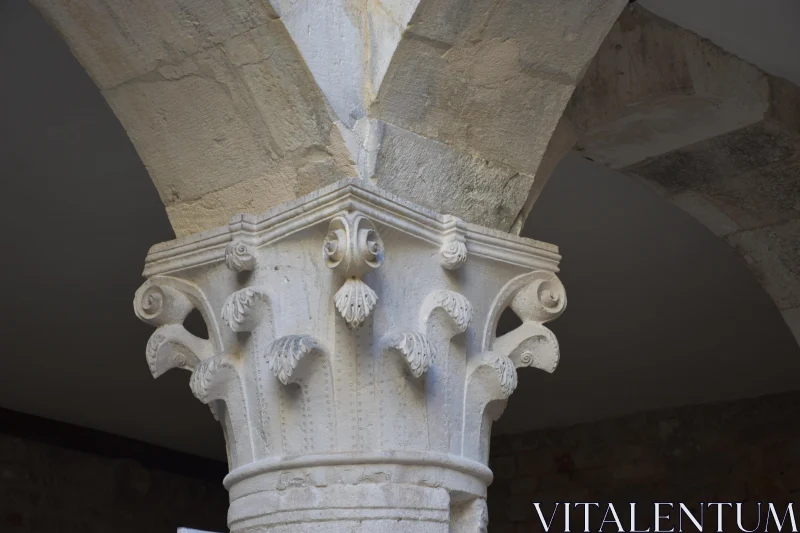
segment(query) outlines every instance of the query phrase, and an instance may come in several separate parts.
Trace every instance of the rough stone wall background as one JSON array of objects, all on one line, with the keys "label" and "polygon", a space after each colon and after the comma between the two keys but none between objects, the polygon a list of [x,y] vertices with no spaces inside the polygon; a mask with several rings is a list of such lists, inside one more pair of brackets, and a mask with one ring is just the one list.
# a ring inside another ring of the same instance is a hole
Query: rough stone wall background
[{"label": "rough stone wall background", "polygon": [[139,461],[106,457],[0,432],[0,532],[12,533],[175,533],[180,525],[211,531],[226,532],[227,494],[219,479],[214,481],[143,466]]},{"label": "rough stone wall background", "polygon": [[[600,502],[602,510],[609,501],[618,509],[627,509],[630,501],[641,503],[643,526],[652,510],[652,502],[683,502],[690,507],[698,502],[744,502],[744,509],[753,508],[756,502],[787,502],[800,500],[800,426],[796,422],[800,413],[800,392],[718,404],[685,407],[564,428],[538,431],[525,434],[496,436],[492,439],[490,464],[496,479],[489,488],[489,533],[531,533],[543,530],[532,502],[541,502],[547,518],[554,502]],[[572,530],[582,529],[583,524],[580,519]]]},{"label": "rough stone wall background", "polygon": [[[530,533],[542,530],[531,502],[538,501],[549,506],[555,502],[611,502],[623,508],[630,502],[640,502],[645,512],[653,501],[693,503],[715,501],[745,502],[772,501],[777,503],[800,500],[800,426],[794,422],[800,417],[800,391],[786,394],[701,406],[693,406],[640,414],[619,419],[492,438],[490,465],[496,477],[489,489],[490,533]],[[179,526],[222,532],[226,530],[227,495],[216,472],[177,473],[136,460],[114,458],[126,454],[111,442],[99,444],[108,452],[80,451],[57,444],[58,434],[49,442],[5,432],[11,424],[0,426],[0,530],[4,533],[107,533],[174,533]],[[204,468],[201,462],[188,470]]]}]

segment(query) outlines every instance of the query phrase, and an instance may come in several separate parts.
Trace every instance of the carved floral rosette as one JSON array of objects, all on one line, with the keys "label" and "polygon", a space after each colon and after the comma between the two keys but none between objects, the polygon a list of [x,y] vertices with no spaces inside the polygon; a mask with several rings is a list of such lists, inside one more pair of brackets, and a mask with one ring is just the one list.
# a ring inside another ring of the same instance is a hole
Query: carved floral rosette
[{"label": "carved floral rosette", "polygon": [[[559,359],[558,342],[544,324],[565,310],[565,291],[555,274],[560,257],[553,246],[473,225],[414,205],[359,180],[343,181],[259,216],[240,215],[224,228],[154,246],[147,258],[144,283],[133,304],[139,317],[157,328],[146,347],[147,363],[155,377],[172,368],[190,369],[192,393],[211,407],[225,434],[231,471],[224,481],[231,493],[230,527],[232,531],[323,531],[330,520],[356,521],[365,532],[381,520],[381,531],[476,532],[485,526],[485,490],[492,477],[487,465],[490,430],[518,383],[517,370],[526,366],[553,372]],[[194,337],[182,325],[191,310],[199,309],[208,327],[209,339]],[[495,333],[500,313],[510,306],[522,320],[522,325],[498,338]],[[307,509],[318,508],[325,520]]]}]

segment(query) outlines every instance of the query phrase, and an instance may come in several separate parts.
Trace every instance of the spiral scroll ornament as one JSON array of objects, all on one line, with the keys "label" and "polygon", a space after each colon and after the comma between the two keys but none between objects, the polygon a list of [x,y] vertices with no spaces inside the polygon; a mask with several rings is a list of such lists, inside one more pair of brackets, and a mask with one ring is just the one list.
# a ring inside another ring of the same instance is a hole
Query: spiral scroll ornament
[{"label": "spiral scroll ornament", "polygon": [[367,320],[378,300],[377,294],[365,283],[360,278],[369,271],[380,266],[384,259],[384,244],[374,225],[369,219],[358,213],[344,213],[331,220],[329,231],[323,243],[322,252],[326,266],[348,277],[343,285],[334,296],[334,303],[337,310],[351,328],[357,328]]},{"label": "spiral scroll ornament", "polygon": [[466,245],[462,240],[451,239],[440,248],[441,262],[442,267],[448,270],[455,270],[461,267],[467,260],[467,250]]},{"label": "spiral scroll ornament", "polygon": [[227,267],[232,270],[237,272],[250,271],[254,270],[256,265],[256,258],[252,247],[239,240],[235,240],[228,244],[225,251],[225,262]]},{"label": "spiral scroll ornament", "polygon": [[562,314],[566,306],[567,302],[565,290],[560,280],[553,273],[543,273],[535,278],[526,286],[520,290],[511,302],[511,306],[515,313],[524,321],[533,321],[541,323],[553,320]]}]

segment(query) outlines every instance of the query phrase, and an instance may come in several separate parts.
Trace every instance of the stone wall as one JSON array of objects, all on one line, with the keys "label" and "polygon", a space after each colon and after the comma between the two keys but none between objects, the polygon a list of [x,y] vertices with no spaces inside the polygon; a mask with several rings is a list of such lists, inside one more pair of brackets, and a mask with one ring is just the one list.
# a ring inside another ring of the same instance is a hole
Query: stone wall
[{"label": "stone wall", "polygon": [[[490,465],[495,473],[495,480],[489,489],[489,533],[531,533],[543,530],[532,502],[540,502],[547,519],[554,502],[600,502],[603,510],[609,501],[618,509],[627,509],[630,502],[638,502],[643,511],[653,509],[652,502],[683,502],[690,506],[699,502],[745,502],[743,509],[754,508],[756,502],[784,502],[800,500],[800,392],[712,405],[696,406],[642,414],[619,419],[510,436],[496,436],[492,441]],[[583,530],[582,518],[573,524],[573,531]],[[641,519],[645,529],[649,516],[645,514]],[[615,531],[610,523],[603,530]],[[582,509],[573,513],[577,519]]]},{"label": "stone wall", "polygon": [[[631,502],[641,502],[644,511],[651,502],[779,502],[800,500],[800,424],[800,392],[752,399],[654,412],[613,420],[521,434],[496,436],[492,442],[490,465],[496,477],[489,489],[490,533],[531,533],[542,530],[531,502],[543,502],[548,513],[553,502],[610,502],[624,506]],[[224,474],[224,465],[124,439],[47,421],[31,427],[31,418],[0,410],[0,531],[7,533],[59,532],[174,533],[179,525],[212,531],[226,531],[227,494],[219,481]]]},{"label": "stone wall", "polygon": [[175,533],[179,525],[220,532],[226,531],[227,493],[220,482],[227,468],[223,463],[201,459],[122,438],[0,410],[0,532],[12,533]]}]

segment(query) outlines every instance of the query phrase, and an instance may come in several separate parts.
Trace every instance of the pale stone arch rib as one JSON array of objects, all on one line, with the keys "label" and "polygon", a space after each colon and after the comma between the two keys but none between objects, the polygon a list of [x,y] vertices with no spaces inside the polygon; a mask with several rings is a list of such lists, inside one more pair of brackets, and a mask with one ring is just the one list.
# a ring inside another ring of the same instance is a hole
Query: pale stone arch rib
[{"label": "pale stone arch rib", "polygon": [[571,143],[586,158],[623,172],[648,185],[658,195],[688,213],[742,255],[800,343],[800,259],[795,245],[800,239],[800,137],[800,88],[788,81],[771,76],[695,34],[657,16],[634,4],[625,9],[607,36],[574,93],[561,121],[566,146],[550,151],[559,158]]},{"label": "pale stone arch rib", "polygon": [[520,224],[551,168],[542,160],[564,106],[601,41],[624,5],[624,0],[512,0],[392,0],[306,2],[230,0],[226,2],[90,0],[79,4],[60,0],[32,0],[57,29],[101,91],[131,139],[159,191],[176,234],[180,236],[221,225],[236,212],[258,212],[303,195],[336,180],[357,175],[436,210],[505,231]]},{"label": "pale stone arch rib", "polygon": [[269,3],[240,0],[221,2],[162,0],[127,2],[116,0],[89,0],[81,3],[62,0],[31,0],[61,36],[93,80],[126,131],[150,175],[164,204],[176,234],[180,236],[223,224],[236,212],[258,212],[308,193],[325,184],[354,174],[338,130],[333,127],[328,105],[282,21]]},{"label": "pale stone arch rib", "polygon": [[393,57],[370,113],[382,125],[373,178],[379,186],[426,206],[459,215],[462,219],[509,231],[530,209],[526,202],[527,196],[538,194],[554,165],[543,163],[544,154],[574,88],[626,2],[617,0],[559,0],[502,2],[494,0],[421,0]]}]

